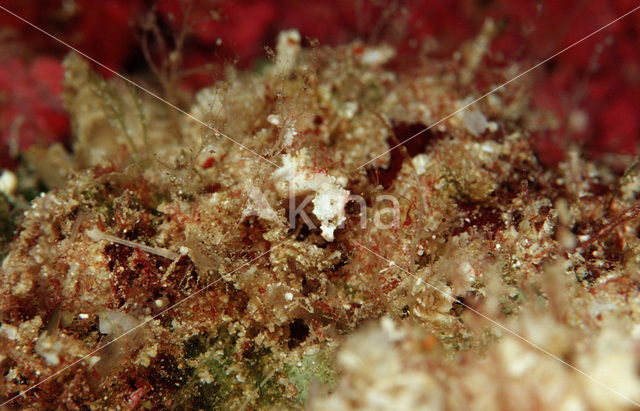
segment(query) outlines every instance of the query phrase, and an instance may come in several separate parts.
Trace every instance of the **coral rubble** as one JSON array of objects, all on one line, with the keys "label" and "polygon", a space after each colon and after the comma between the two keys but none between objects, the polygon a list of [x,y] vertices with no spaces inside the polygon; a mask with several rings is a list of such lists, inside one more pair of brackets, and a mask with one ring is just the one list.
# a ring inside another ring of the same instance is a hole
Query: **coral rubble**
[{"label": "coral rubble", "polygon": [[[640,315],[637,220],[640,173],[630,164],[585,161],[574,150],[556,170],[540,166],[528,137],[549,118],[530,106],[526,81],[498,92],[425,132],[425,128],[481,95],[476,82],[500,84],[521,67],[479,68],[471,54],[452,61],[424,60],[410,70],[393,70],[394,48],[356,43],[333,48],[302,48],[296,31],[282,33],[273,62],[258,72],[228,71],[224,80],[199,92],[189,113],[211,127],[177,115],[169,107],[115,79],[105,81],[75,54],[66,58],[64,102],[72,118],[73,152],[67,156],[59,146],[27,153],[29,171],[52,188],[35,199],[19,220],[16,237],[9,243],[0,273],[0,399],[10,399],[44,379],[44,383],[9,403],[9,407],[116,409],[266,409],[273,408],[354,409],[502,409],[518,407],[560,409],[624,409],[639,398]],[[14,187],[0,198],[3,216],[20,200]],[[618,391],[618,395],[567,366],[573,366]],[[464,53],[485,52],[477,42]],[[12,223],[1,219],[2,239]],[[83,358],[70,370],[54,372]],[[506,330],[530,340],[538,349]]]}]

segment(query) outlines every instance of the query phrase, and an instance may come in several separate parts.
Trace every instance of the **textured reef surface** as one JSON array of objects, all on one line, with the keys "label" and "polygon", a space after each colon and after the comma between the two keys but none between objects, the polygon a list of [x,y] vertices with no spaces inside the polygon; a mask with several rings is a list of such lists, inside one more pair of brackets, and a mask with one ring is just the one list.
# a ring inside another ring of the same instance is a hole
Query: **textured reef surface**
[{"label": "textured reef surface", "polygon": [[[559,125],[553,114],[531,106],[532,88],[525,78],[450,116],[482,95],[486,85],[500,85],[527,67],[515,63],[487,69],[480,64],[495,26],[490,22],[451,59],[417,59],[411,69],[393,67],[394,47],[356,43],[334,47],[303,47],[297,31],[283,31],[269,63],[252,72],[228,69],[224,79],[199,91],[185,116],[119,79],[104,79],[76,54],[65,59],[63,103],[70,114],[73,143],[69,152],[59,144],[25,151],[25,167],[2,177],[0,299],[0,401],[10,399],[40,382],[38,386],[9,403],[7,407],[45,409],[501,409],[626,409],[640,398],[640,241],[638,234],[640,172],[628,156],[605,156],[597,162],[584,160],[576,148],[556,167],[543,166],[532,146],[530,135]],[[51,188],[28,203],[40,184]]]}]

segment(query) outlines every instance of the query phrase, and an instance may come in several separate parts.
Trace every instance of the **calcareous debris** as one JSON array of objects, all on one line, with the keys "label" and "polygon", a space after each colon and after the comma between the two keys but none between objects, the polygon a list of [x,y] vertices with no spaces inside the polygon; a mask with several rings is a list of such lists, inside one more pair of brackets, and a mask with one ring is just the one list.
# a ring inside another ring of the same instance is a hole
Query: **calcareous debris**
[{"label": "calcareous debris", "polygon": [[[34,179],[51,182],[20,216],[14,236],[0,236],[8,244],[0,271],[0,400],[15,408],[50,409],[501,409],[624,410],[640,400],[640,257],[638,231],[640,171],[626,158],[588,162],[574,149],[556,169],[540,165],[530,138],[546,117],[529,105],[525,82],[516,94],[505,87],[431,129],[427,127],[483,94],[473,79],[506,80],[518,67],[483,68],[480,57],[487,52],[487,32],[465,49],[455,62],[417,59],[412,69],[393,68],[394,47],[352,44],[331,48],[303,48],[300,33],[289,31],[281,34],[273,63],[256,73],[228,69],[225,79],[197,94],[188,110],[200,124],[117,80],[100,78],[77,54],[66,58],[65,103],[71,115],[74,141],[71,155],[59,145],[25,155],[30,178],[2,173],[0,205],[7,215],[20,204],[24,186]],[[73,368],[53,374],[82,358]]]}]

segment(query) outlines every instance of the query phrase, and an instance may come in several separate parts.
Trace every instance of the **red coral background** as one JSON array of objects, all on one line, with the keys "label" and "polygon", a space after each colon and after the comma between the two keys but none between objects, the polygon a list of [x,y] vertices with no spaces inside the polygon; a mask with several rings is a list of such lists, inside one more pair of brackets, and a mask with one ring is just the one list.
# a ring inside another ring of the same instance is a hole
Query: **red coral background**
[{"label": "red coral background", "polygon": [[[191,28],[181,53],[184,70],[212,65],[218,69],[184,76],[179,84],[186,90],[193,90],[215,80],[222,64],[231,63],[247,69],[258,64],[266,57],[264,45],[273,46],[277,34],[281,29],[298,28],[310,44],[333,45],[357,39],[367,42],[389,41],[399,48],[398,64],[410,65],[417,48],[426,43],[435,44],[433,55],[447,56],[478,34],[485,20],[491,17],[498,25],[499,31],[483,64],[494,65],[520,60],[523,69],[544,59],[639,5],[638,0],[542,1],[518,0],[416,0],[394,1],[370,0],[202,0],[115,0],[103,1],[81,0],[0,0],[1,5],[81,50],[112,69],[135,78],[150,72],[140,43],[145,34],[143,23],[153,16],[157,32],[169,44],[184,27]],[[552,110],[561,122],[559,128],[540,131],[534,136],[543,159],[552,162],[559,159],[568,142],[579,142],[589,154],[616,153],[636,154],[640,138],[640,120],[637,113],[640,102],[640,15],[638,11],[554,59],[530,74],[534,81],[534,104]],[[63,75],[61,61],[68,49],[0,9],[0,167],[11,167],[17,163],[20,151],[34,144],[69,143],[69,124],[59,97]],[[150,55],[152,59],[162,58],[162,49],[156,41]]]}]

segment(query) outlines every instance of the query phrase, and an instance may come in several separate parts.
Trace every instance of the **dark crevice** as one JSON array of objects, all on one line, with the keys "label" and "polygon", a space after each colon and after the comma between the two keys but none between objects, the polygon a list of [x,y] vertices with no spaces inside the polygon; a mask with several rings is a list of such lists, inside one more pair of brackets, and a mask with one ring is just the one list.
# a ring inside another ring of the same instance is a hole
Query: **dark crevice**
[{"label": "dark crevice", "polygon": [[289,339],[288,346],[290,349],[298,346],[305,341],[309,334],[309,328],[302,319],[296,319],[291,323],[289,325]]},{"label": "dark crevice", "polygon": [[432,130],[428,130],[426,125],[419,123],[393,123],[393,135],[386,139],[387,145],[391,148],[401,144],[401,146],[394,149],[390,152],[390,160],[387,168],[377,168],[368,170],[368,176],[371,183],[376,185],[381,184],[386,191],[391,187],[402,167],[402,165],[407,156],[413,157],[419,154],[426,152],[429,146],[433,144],[445,135]]}]

